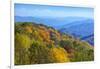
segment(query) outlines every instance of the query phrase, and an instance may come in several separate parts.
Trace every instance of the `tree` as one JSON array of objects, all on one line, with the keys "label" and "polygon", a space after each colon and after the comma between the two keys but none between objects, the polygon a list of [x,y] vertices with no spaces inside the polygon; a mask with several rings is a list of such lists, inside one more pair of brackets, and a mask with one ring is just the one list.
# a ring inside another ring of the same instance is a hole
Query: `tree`
[{"label": "tree", "polygon": [[21,64],[19,65],[25,64],[29,64],[29,55],[28,48],[29,48],[31,44],[31,40],[30,39],[27,35],[23,34],[18,34],[18,32],[15,36],[15,63],[16,65]]},{"label": "tree", "polygon": [[49,54],[49,48],[42,44],[41,42],[37,41],[33,41],[33,43],[31,47],[29,48],[30,54],[30,58],[29,56],[30,60],[30,64],[37,64],[50,63]]},{"label": "tree", "polygon": [[20,48],[29,48],[31,44],[31,40],[30,39],[27,35],[23,34],[21,34],[17,33],[15,36],[15,47]]},{"label": "tree", "polygon": [[49,52],[51,60],[53,63],[64,62],[69,62],[70,61],[68,57],[68,54],[63,48],[59,47],[54,47],[50,49],[50,54]]},{"label": "tree", "polygon": [[72,53],[74,54],[72,58],[71,59],[72,62],[76,62],[79,61],[77,62],[82,61],[90,61],[94,60],[94,53],[93,48],[86,42],[81,42],[83,41],[79,42],[81,41],[75,41],[74,43],[74,47],[75,51]]},{"label": "tree", "polygon": [[60,43],[61,48],[62,47],[69,53],[73,52],[72,48],[73,50],[73,42],[71,40],[67,39],[68,40],[61,40]]}]

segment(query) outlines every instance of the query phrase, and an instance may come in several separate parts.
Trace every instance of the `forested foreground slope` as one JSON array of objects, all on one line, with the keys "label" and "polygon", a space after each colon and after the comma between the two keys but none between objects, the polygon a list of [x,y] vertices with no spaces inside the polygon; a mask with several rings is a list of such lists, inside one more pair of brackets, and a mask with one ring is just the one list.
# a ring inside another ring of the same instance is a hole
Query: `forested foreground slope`
[{"label": "forested foreground slope", "polygon": [[16,22],[15,25],[15,40],[14,38],[15,42],[15,65],[19,65],[34,64],[38,64],[53,63],[57,63],[70,62],[87,61],[93,61],[94,59],[94,50],[93,46],[92,46],[88,43],[86,42],[73,37],[73,36],[68,35],[63,33],[61,33],[53,28],[51,27],[45,26],[47,25],[32,23],[26,22],[22,22],[20,23]]}]

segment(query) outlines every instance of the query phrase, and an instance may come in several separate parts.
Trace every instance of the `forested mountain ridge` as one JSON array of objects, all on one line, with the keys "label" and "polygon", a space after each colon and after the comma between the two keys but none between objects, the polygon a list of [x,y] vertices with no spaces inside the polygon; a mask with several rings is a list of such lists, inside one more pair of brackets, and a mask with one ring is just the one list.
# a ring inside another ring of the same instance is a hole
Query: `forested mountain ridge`
[{"label": "forested mountain ridge", "polygon": [[36,64],[53,63],[57,63],[68,62],[85,61],[93,61],[94,59],[94,49],[90,44],[86,42],[73,37],[73,36],[68,35],[60,32],[55,29],[52,27],[47,26],[42,24],[37,24],[33,22],[32,23],[26,22],[19,22],[21,23],[16,22],[15,25],[15,65],[19,65],[32,64]]},{"label": "forested mountain ridge", "polygon": [[[39,17],[28,17],[30,16],[25,17],[19,16],[15,16],[15,22],[34,22],[38,24],[42,24],[48,26],[50,26],[56,29],[57,30],[58,30],[63,33],[71,35],[80,39],[92,34],[94,34],[94,19],[90,18],[78,17],[73,17],[69,16],[71,17],[67,17],[59,18],[60,17],[56,18],[50,18],[46,17],[48,18],[42,17],[43,18]],[[94,40],[91,40],[91,38],[88,39],[87,37],[88,41],[88,43],[89,43],[94,46]]]}]

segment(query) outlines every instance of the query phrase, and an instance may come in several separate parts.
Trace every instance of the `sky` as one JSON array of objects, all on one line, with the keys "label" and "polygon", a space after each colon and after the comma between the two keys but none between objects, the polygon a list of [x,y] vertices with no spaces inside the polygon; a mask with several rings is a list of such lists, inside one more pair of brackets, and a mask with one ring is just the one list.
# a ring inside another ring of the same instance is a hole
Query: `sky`
[{"label": "sky", "polygon": [[14,7],[14,14],[15,16],[30,17],[40,17],[49,18],[53,18],[68,17],[79,17],[92,18],[93,20],[93,17],[94,13],[93,15],[94,9],[92,8],[80,7],[76,7],[62,6],[57,6],[43,5],[29,4],[18,4],[16,3]]}]

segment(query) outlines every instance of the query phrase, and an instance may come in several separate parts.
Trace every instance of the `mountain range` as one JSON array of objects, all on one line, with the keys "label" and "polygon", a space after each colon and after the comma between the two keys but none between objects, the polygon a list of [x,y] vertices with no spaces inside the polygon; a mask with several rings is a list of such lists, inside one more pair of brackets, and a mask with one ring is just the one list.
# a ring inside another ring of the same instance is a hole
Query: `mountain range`
[{"label": "mountain range", "polygon": [[[75,37],[76,38],[82,39],[82,41],[84,37],[85,39],[84,40],[88,42],[92,45],[94,45],[94,23],[93,19],[86,18],[82,17],[71,17],[57,18],[52,18],[38,17],[27,17],[15,16],[15,22],[35,22],[39,24],[43,24],[49,26],[50,26],[58,30],[62,33],[69,34]],[[89,35],[93,34],[92,35],[92,36]]]}]

